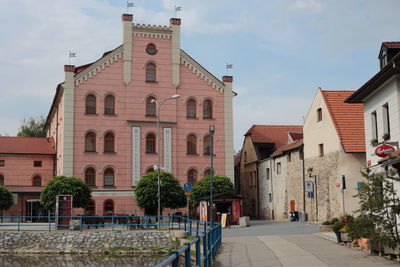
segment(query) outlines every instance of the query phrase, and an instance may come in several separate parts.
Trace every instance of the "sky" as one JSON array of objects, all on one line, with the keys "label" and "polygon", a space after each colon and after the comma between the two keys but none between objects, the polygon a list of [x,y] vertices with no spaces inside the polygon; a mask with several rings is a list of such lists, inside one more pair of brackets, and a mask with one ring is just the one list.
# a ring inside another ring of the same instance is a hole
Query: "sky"
[{"label": "sky", "polygon": [[[377,58],[382,41],[400,41],[400,20],[396,19],[400,8],[400,0],[252,0],[247,1],[229,0],[133,0],[135,7],[127,9],[127,1],[115,0],[0,0],[0,135],[15,135],[23,119],[29,117],[47,116],[55,91],[56,85],[64,80],[63,65],[69,63],[69,50],[78,54],[70,63],[76,65],[82,65],[97,59],[106,51],[113,49],[122,43],[121,13],[134,13],[134,23],[169,25],[169,18],[175,16],[175,5],[183,10],[176,15],[182,19],[181,32],[181,47],[219,79],[226,74],[234,76],[234,89],[238,94],[234,99],[234,140],[236,152],[241,148],[244,133],[254,124],[296,124],[301,125],[318,87],[327,90],[357,90],[380,69]],[[226,70],[226,63],[233,64],[233,69]]]}]

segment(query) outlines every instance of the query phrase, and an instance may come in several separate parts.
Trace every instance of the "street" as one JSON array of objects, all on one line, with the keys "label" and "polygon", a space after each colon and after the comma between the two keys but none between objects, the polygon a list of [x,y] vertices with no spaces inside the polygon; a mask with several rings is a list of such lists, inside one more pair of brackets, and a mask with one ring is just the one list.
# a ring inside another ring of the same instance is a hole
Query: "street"
[{"label": "street", "polygon": [[222,248],[216,259],[216,267],[229,266],[250,266],[254,267],[263,266],[383,266],[398,265],[397,261],[391,261],[379,256],[371,256],[366,252],[336,244],[317,235],[318,229],[318,225],[313,223],[287,222],[257,221],[252,221],[250,227],[246,228],[227,228],[223,230],[223,241]]}]

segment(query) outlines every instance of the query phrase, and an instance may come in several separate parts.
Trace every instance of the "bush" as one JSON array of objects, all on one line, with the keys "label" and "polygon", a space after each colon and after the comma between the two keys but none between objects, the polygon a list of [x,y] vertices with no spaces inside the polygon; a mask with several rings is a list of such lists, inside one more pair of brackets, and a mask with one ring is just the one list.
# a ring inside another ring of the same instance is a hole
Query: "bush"
[{"label": "bush", "polygon": [[[186,206],[186,197],[184,191],[180,185],[179,181],[170,173],[166,172],[160,172],[160,182],[161,200],[160,198],[162,208],[169,208],[174,209],[184,207]],[[158,206],[158,196],[157,198],[158,190],[158,172],[150,172],[142,177],[138,183],[135,189],[136,201],[138,206],[147,210],[151,210],[156,211]]]},{"label": "bush", "polygon": [[73,208],[85,208],[89,204],[91,197],[91,190],[88,185],[78,178],[72,177],[58,176],[51,179],[41,192],[40,197],[40,202],[46,209],[51,211],[55,210],[56,202],[56,195],[73,195]]},{"label": "bush", "polygon": [[[199,181],[193,186],[191,196],[191,201],[193,205],[193,207],[198,207],[199,203],[198,199],[209,196],[210,194],[210,177],[208,176]],[[214,176],[213,179],[213,194],[224,193],[234,193],[235,191],[233,183],[232,184],[231,179],[225,176]]]},{"label": "bush", "polygon": [[0,186],[0,211],[3,210],[7,210],[14,204],[13,201],[13,197],[11,192],[3,186]]}]

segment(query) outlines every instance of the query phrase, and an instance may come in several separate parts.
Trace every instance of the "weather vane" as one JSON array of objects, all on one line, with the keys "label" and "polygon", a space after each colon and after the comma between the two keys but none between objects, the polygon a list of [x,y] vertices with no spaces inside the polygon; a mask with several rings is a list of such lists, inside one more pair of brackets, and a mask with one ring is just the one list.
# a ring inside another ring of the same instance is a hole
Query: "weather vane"
[{"label": "weather vane", "polygon": [[182,11],[182,7],[180,6],[175,5],[175,17],[177,17],[177,13],[181,11]]},{"label": "weather vane", "polygon": [[127,1],[127,5],[126,10],[128,14],[128,9],[131,8],[133,8],[135,6],[134,2],[131,2]]},{"label": "weather vane", "polygon": [[231,69],[233,69],[233,64],[228,64],[227,62],[226,67],[226,72],[228,75],[228,70]]},{"label": "weather vane", "polygon": [[72,57],[76,57],[76,53],[74,52],[69,51],[69,64],[68,62],[69,66],[71,63],[71,59]]}]

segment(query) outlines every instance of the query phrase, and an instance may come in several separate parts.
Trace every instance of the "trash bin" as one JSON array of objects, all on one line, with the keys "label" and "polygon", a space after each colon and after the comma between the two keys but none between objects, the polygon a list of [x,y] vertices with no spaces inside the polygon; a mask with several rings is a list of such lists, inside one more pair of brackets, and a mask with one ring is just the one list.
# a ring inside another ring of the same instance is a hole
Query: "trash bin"
[{"label": "trash bin", "polygon": [[299,212],[297,211],[294,211],[290,212],[290,221],[299,221]]},{"label": "trash bin", "polygon": [[307,213],[305,212],[299,212],[299,221],[303,222],[307,221]]}]

